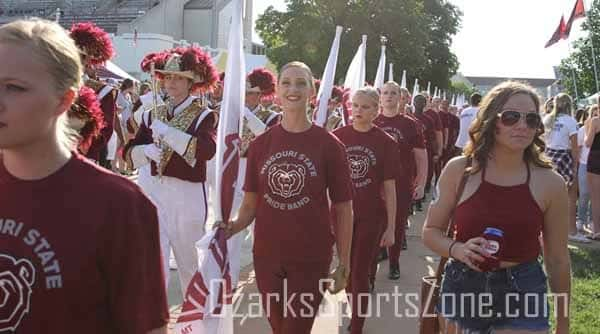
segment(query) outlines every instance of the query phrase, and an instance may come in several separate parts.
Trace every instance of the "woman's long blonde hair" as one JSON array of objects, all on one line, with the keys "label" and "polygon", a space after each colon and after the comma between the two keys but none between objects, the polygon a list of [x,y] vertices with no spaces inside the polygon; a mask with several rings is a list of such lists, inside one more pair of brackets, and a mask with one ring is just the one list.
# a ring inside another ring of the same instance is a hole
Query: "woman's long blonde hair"
[{"label": "woman's long blonde hair", "polygon": [[544,122],[544,126],[547,132],[552,132],[556,119],[560,115],[558,114],[563,114],[572,115],[573,103],[571,97],[565,93],[561,93],[554,97],[553,102],[553,107]]},{"label": "woman's long blonde hair", "polygon": [[[27,47],[31,50],[31,55],[46,66],[48,72],[52,78],[52,84],[57,94],[63,96],[68,90],[79,91],[83,70],[81,63],[79,50],[64,28],[53,22],[40,19],[29,19],[25,20],[19,20],[0,26],[0,43],[16,45]],[[77,137],[74,131],[68,127],[66,111],[57,119],[57,134],[61,145],[71,150],[75,148]]]},{"label": "woman's long blonde hair", "polygon": [[[489,91],[483,99],[476,117],[469,130],[470,141],[467,145],[464,151],[464,155],[476,162],[476,167],[471,171],[474,173],[486,167],[489,158],[495,143],[496,125],[499,119],[499,114],[504,106],[511,97],[518,94],[528,95],[534,103],[536,109],[539,113],[540,103],[538,95],[532,87],[524,83],[513,81],[506,81],[496,86]],[[523,157],[524,161],[545,168],[551,168],[550,162],[546,160],[543,154],[544,143],[542,137],[544,132],[541,126],[535,136],[533,141],[525,150]]]}]

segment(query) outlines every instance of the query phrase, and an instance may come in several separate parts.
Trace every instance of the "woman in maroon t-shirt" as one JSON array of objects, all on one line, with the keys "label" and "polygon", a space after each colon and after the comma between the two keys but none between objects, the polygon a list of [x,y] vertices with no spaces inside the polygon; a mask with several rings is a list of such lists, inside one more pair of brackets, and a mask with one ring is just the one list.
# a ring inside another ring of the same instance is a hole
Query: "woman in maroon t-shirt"
[{"label": "woman in maroon t-shirt", "polygon": [[353,190],[344,145],[326,130],[311,123],[307,116],[307,111],[311,97],[314,93],[314,84],[311,70],[304,63],[292,62],[281,69],[276,91],[283,111],[282,121],[259,136],[250,144],[244,189],[245,193],[237,219],[233,223],[225,225],[231,235],[241,231],[256,219],[254,249],[254,264],[258,288],[263,297],[262,301],[274,333],[292,333],[304,334],[310,331],[324,292],[322,281],[327,278],[332,256],[334,237],[329,217],[329,198],[336,212],[335,237],[340,264],[332,276],[335,282],[334,293],[344,288],[350,268],[350,249],[352,234],[352,200]]},{"label": "woman in maroon t-shirt", "polygon": [[379,112],[379,93],[373,87],[366,87],[356,91],[352,99],[352,109],[353,121],[352,125],[337,129],[334,133],[346,147],[355,193],[353,204],[354,212],[354,222],[350,284],[347,289],[352,307],[351,333],[362,333],[366,312],[369,302],[369,279],[372,274],[371,266],[380,247],[391,247],[394,243],[396,223],[396,179],[399,173],[400,157],[398,153],[398,143],[382,129],[372,124]]},{"label": "woman in maroon t-shirt", "polygon": [[[94,334],[115,333],[154,334],[167,333],[166,325],[169,319],[161,260],[156,209],[137,186],[125,179],[94,165],[76,152],[76,143],[69,138],[72,131],[67,124],[67,113],[76,99],[82,76],[80,53],[73,41],[58,24],[40,20],[19,20],[0,27],[0,146],[0,245],[0,284],[3,288],[0,318],[0,332],[65,334],[86,332]],[[87,50],[87,56],[91,57],[94,50]]]}]

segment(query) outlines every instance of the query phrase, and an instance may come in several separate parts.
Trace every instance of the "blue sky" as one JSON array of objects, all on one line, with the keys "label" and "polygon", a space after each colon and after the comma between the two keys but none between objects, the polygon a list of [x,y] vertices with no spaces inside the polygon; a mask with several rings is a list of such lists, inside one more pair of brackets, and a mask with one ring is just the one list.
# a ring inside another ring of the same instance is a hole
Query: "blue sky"
[{"label": "blue sky", "polygon": [[[568,43],[564,40],[545,50],[544,45],[556,28],[563,13],[567,20],[575,0],[449,0],[464,12],[462,28],[453,41],[452,48],[461,63],[459,71],[467,75],[480,76],[495,76],[544,78],[553,77],[552,66],[557,65],[563,57],[568,56]],[[254,16],[258,17],[270,4],[281,10],[285,10],[284,0],[254,0]],[[571,35],[571,40],[583,35],[580,29],[581,19],[575,26]],[[588,6],[593,0],[584,0]],[[255,41],[260,39],[255,33]]]}]

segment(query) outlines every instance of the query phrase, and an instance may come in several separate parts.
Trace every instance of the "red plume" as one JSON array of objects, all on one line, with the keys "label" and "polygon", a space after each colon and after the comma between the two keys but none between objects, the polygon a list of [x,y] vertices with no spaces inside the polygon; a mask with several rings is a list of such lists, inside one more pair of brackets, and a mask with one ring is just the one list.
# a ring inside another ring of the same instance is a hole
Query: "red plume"
[{"label": "red plume", "polygon": [[276,76],[275,78],[274,74],[265,68],[258,68],[253,71],[248,75],[247,79],[250,83],[251,87],[259,87],[263,95],[268,96],[273,95],[275,92]]},{"label": "red plume", "polygon": [[82,52],[86,54],[89,64],[94,65],[102,64],[111,59],[114,55],[113,45],[109,35],[102,29],[90,22],[84,22],[80,23],[77,23],[72,26],[70,32],[71,37]]},{"label": "red plume", "polygon": [[104,117],[98,101],[96,93],[90,88],[83,86],[79,91],[78,97],[75,102],[71,107],[69,113],[71,117],[76,117],[86,120],[84,127],[79,132],[81,139],[78,147],[83,151],[86,151],[91,145],[94,139],[100,135],[100,131],[105,127]]},{"label": "red plume", "polygon": [[[165,65],[168,58],[169,54],[164,52],[158,52],[156,53],[150,53],[144,57],[141,63],[141,68],[143,72],[150,73],[151,71],[151,64],[154,63],[155,65],[155,69],[163,69]],[[155,74],[160,77],[160,72]]]},{"label": "red plume", "polygon": [[344,98],[344,92],[341,87],[335,86],[332,89],[331,99],[336,101],[338,102],[342,102]]},{"label": "red plume", "polygon": [[201,81],[193,84],[192,90],[200,90],[205,91],[215,86],[219,78],[218,72],[212,62],[212,60],[209,54],[196,47],[190,47],[186,48],[179,48],[172,50],[176,53],[181,54],[181,71],[192,71],[196,75],[200,77]]}]

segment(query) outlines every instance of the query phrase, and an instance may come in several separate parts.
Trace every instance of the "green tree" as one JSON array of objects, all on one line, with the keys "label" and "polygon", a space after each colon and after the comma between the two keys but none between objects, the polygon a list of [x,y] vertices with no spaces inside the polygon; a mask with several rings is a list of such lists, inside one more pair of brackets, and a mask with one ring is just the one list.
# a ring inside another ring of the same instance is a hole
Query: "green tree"
[{"label": "green tree", "polygon": [[600,65],[600,1],[596,0],[591,7],[586,13],[587,17],[582,25],[582,29],[587,32],[587,36],[576,40],[573,44],[571,54],[566,58],[562,60],[559,69],[561,77],[561,84],[571,96],[575,97],[575,92],[574,77],[577,84],[577,97],[582,98],[591,95],[597,92],[592,54],[592,41],[594,47],[596,62],[599,67]]},{"label": "green tree", "polygon": [[346,28],[342,37],[336,81],[342,80],[361,40],[361,35],[368,34],[367,63],[367,80],[372,81],[375,76],[380,53],[380,36],[387,36],[387,61],[394,64],[396,78],[400,76],[402,70],[407,70],[409,85],[415,79],[431,81],[433,85],[446,90],[450,85],[450,78],[456,71],[459,65],[456,57],[450,50],[451,38],[457,31],[462,13],[454,6],[444,0],[286,0],[287,11],[281,12],[269,7],[256,23],[256,28],[267,49],[267,55],[271,61],[279,67],[292,60],[300,60],[308,64],[319,78],[324,69],[337,24]]},{"label": "green tree", "polygon": [[451,86],[450,91],[453,94],[464,94],[464,95],[467,99],[469,96],[477,91],[474,87],[463,82],[452,82]]}]

